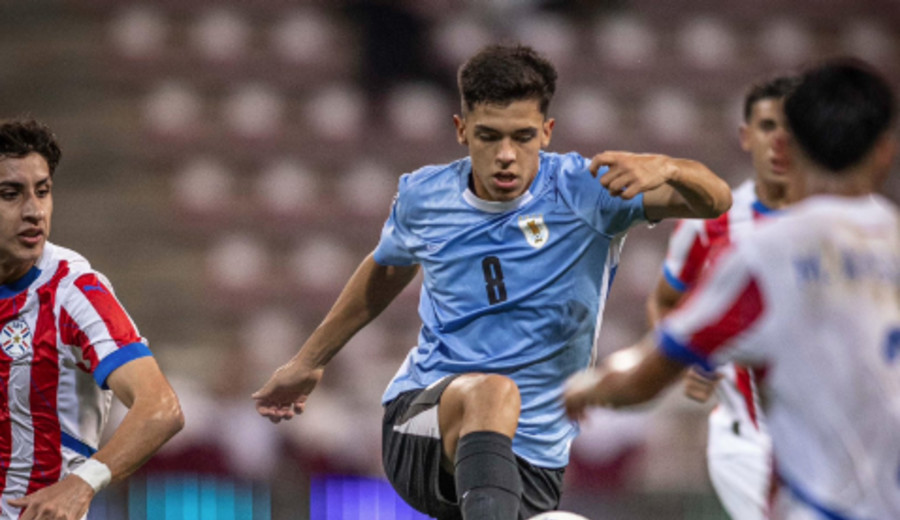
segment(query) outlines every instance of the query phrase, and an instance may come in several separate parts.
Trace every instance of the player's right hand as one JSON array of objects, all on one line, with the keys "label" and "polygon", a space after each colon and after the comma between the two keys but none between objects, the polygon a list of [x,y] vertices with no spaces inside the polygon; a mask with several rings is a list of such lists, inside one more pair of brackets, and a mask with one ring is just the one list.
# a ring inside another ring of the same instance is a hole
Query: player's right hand
[{"label": "player's right hand", "polygon": [[598,392],[597,387],[602,379],[603,373],[597,369],[587,369],[571,375],[565,383],[563,397],[566,413],[569,418],[576,421],[582,421],[586,416],[586,411],[588,407],[595,406],[603,406],[602,401],[597,394]]},{"label": "player's right hand", "polygon": [[264,386],[251,395],[256,402],[256,408],[259,414],[275,423],[289,419],[303,412],[309,395],[321,378],[324,372],[323,368],[310,369],[297,359],[293,359],[276,370]]},{"label": "player's right hand", "polygon": [[722,375],[718,373],[709,373],[701,370],[696,367],[691,367],[685,372],[684,379],[684,394],[689,398],[700,403],[707,402],[715,390],[717,383],[722,379]]},{"label": "player's right hand", "polygon": [[86,514],[90,503],[94,495],[93,489],[81,477],[70,475],[57,483],[41,489],[23,497],[9,500],[11,506],[25,509],[18,518],[22,520],[79,520]]},{"label": "player's right hand", "polygon": [[664,155],[654,154],[643,154],[619,151],[606,151],[593,157],[588,169],[595,178],[603,165],[609,168],[600,178],[600,182],[609,192],[613,196],[629,200],[641,193],[653,190],[669,180],[672,175],[671,158]]}]

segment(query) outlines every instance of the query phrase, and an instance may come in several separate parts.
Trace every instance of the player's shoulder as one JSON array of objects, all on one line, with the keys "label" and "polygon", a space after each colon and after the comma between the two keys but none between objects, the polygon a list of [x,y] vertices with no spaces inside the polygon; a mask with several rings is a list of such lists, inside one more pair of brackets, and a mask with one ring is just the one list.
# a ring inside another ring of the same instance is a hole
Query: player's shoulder
[{"label": "player's shoulder", "polygon": [[[801,201],[782,211],[778,219],[767,219],[759,224],[739,244],[746,255],[767,257],[789,254],[798,247],[803,248],[804,244],[817,243],[823,238],[833,234],[835,230],[857,221],[881,221],[891,213],[887,208],[882,208],[870,201],[857,200],[852,202],[838,197],[824,196],[816,196]],[[896,216],[891,219],[896,221]]]},{"label": "player's shoulder", "polygon": [[[540,181],[544,186],[553,186],[566,197],[567,194],[590,193],[606,189],[589,173],[590,160],[577,152],[560,153],[548,152],[541,152],[540,163],[541,172]],[[605,172],[599,171],[600,176]]]},{"label": "player's shoulder", "polygon": [[71,249],[47,242],[37,268],[41,269],[41,275],[37,281],[37,285],[42,285],[56,278],[60,285],[65,285],[86,274],[100,275],[92,267],[88,260],[81,254]]},{"label": "player's shoulder", "polygon": [[430,218],[435,207],[445,208],[448,200],[462,199],[462,194],[467,187],[468,173],[471,169],[471,162],[467,157],[445,164],[437,164],[424,166],[412,172],[401,175],[393,205],[397,218],[404,220],[411,218],[417,220]]},{"label": "player's shoulder", "polygon": [[540,154],[540,165],[541,169],[551,174],[552,177],[556,177],[564,179],[568,176],[576,175],[580,179],[588,169],[590,162],[586,157],[577,152],[559,153],[542,151]]},{"label": "player's shoulder", "polygon": [[400,191],[427,191],[441,188],[446,185],[458,186],[461,178],[471,169],[471,160],[467,157],[447,163],[427,165],[400,176]]},{"label": "player's shoulder", "polygon": [[[795,233],[809,235],[829,234],[840,228],[854,227],[872,229],[877,228],[895,230],[900,226],[900,209],[891,201],[879,195],[871,195],[859,197],[842,197],[825,195],[811,197],[798,203],[787,211],[783,219],[784,223],[780,229]],[[774,234],[775,230],[768,233]]]},{"label": "player's shoulder", "polygon": [[64,265],[69,273],[75,273],[79,274],[92,271],[92,268],[88,260],[81,254],[73,250],[50,242],[45,242],[44,250],[38,265],[42,271],[57,271],[60,266]]}]

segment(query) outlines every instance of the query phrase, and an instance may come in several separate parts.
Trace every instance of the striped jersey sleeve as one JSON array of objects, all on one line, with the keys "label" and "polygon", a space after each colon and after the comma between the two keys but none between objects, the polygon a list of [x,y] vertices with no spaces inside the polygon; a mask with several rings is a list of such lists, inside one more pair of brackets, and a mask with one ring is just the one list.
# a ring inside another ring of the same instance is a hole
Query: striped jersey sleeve
[{"label": "striped jersey sleeve", "polygon": [[61,300],[58,318],[61,343],[71,347],[79,366],[93,375],[94,379],[101,388],[107,389],[106,379],[117,368],[132,360],[151,355],[147,342],[140,334],[134,322],[116,297],[110,284],[104,276],[95,272],[76,274],[71,284],[61,288]]},{"label": "striped jersey sleeve", "polygon": [[[738,345],[744,350],[753,345],[752,337],[759,329],[766,310],[765,302],[759,279],[752,271],[738,248],[731,248],[703,276],[684,304],[666,318],[658,330],[658,342],[662,351],[669,357],[687,364],[698,364],[708,370],[712,370],[714,366],[729,361],[736,361]],[[740,355],[742,362],[753,361],[744,351]]]},{"label": "striped jersey sleeve", "polygon": [[684,292],[696,282],[706,262],[710,249],[710,239],[706,232],[704,221],[696,219],[685,219],[679,221],[669,241],[667,253],[663,266],[663,275],[670,285],[680,292]]}]

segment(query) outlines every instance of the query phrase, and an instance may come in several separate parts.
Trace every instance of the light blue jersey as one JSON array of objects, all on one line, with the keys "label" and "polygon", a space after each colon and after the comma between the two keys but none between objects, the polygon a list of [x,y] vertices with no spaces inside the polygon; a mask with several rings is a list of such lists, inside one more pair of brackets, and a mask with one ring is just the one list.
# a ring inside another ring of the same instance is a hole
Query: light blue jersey
[{"label": "light blue jersey", "polygon": [[440,166],[429,166],[400,178],[398,194],[373,257],[380,265],[422,265],[424,276],[418,311],[423,323],[419,338],[385,392],[383,403],[405,391],[425,387],[446,375],[475,372],[503,374],[513,379],[519,387],[523,407],[513,445],[514,452],[538,467],[559,468],[568,464],[570,443],[577,433],[577,425],[566,418],[561,399],[563,384],[570,375],[590,365],[596,331],[627,228],[644,217],[642,195],[628,201],[613,197],[588,170],[589,161],[578,154],[541,153],[539,171],[528,192],[509,202],[491,202],[480,199],[467,187],[472,165],[468,158]]}]

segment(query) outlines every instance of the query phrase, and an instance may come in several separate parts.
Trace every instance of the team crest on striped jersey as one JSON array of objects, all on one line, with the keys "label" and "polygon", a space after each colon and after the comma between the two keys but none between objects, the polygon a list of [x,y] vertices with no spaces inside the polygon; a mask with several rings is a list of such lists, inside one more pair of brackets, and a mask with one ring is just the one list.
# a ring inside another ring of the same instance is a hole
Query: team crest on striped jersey
[{"label": "team crest on striped jersey", "polygon": [[0,330],[0,346],[7,355],[14,359],[19,359],[27,355],[31,349],[32,341],[32,334],[26,322],[25,321],[16,319],[9,322]]},{"label": "team crest on striped jersey", "polygon": [[543,219],[543,214],[539,215],[523,215],[518,218],[518,224],[529,244],[536,249],[543,247],[549,239],[549,230]]}]

